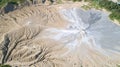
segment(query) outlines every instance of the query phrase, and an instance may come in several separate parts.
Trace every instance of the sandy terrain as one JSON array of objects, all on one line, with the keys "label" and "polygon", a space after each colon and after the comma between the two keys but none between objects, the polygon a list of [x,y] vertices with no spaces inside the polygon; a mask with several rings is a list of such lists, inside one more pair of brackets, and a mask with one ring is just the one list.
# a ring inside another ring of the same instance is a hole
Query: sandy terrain
[{"label": "sandy terrain", "polygon": [[25,7],[19,10],[14,11],[5,15],[0,17],[0,59],[0,63],[9,64],[13,66],[11,67],[17,67],[15,66],[22,67],[117,67],[118,64],[120,64],[120,51],[119,46],[120,48],[120,41],[119,43],[120,37],[120,27],[112,22],[108,17],[108,13],[107,15],[106,12],[102,12],[98,10],[93,9],[89,10],[84,10],[79,7],[87,3],[77,3],[71,4],[73,3],[66,3],[68,4],[50,5],[37,5],[33,6]]}]

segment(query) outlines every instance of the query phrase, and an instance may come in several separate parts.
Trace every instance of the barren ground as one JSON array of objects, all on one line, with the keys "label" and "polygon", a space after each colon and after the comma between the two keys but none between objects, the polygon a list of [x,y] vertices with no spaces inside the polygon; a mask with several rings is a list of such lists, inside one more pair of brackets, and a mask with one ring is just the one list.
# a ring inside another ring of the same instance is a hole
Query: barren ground
[{"label": "barren ground", "polygon": [[26,7],[22,8],[22,9],[11,12],[5,15],[0,17],[0,55],[1,63],[13,65],[11,66],[16,67],[14,66],[23,67],[82,67],[117,67],[118,64],[120,64],[120,51],[119,46],[120,48],[120,41],[119,43],[120,37],[120,26],[117,25],[110,20],[107,13],[97,10],[94,9],[86,10],[80,8],[83,4],[87,4],[83,2],[81,3],[71,3],[55,5],[38,5]]}]

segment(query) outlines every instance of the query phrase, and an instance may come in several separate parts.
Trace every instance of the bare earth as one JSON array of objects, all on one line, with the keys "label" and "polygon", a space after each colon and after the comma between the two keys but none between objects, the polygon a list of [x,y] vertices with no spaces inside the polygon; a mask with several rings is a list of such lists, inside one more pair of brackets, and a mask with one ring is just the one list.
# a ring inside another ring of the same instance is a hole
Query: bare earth
[{"label": "bare earth", "polygon": [[120,48],[120,41],[119,43],[120,37],[120,27],[112,22],[108,17],[108,13],[93,9],[89,10],[86,10],[79,8],[83,5],[88,3],[81,2],[83,3],[73,3],[54,5],[37,5],[33,6],[25,7],[19,10],[14,11],[5,15],[0,17],[0,63],[9,64],[13,67],[17,67],[15,66],[22,67],[117,67],[118,64],[120,64],[120,51],[119,46]]}]

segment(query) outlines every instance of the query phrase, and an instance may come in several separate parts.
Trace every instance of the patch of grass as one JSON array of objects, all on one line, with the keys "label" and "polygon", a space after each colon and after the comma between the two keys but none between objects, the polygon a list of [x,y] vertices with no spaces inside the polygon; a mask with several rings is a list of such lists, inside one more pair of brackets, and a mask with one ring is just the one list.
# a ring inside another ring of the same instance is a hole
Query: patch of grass
[{"label": "patch of grass", "polygon": [[0,67],[13,67],[9,65],[4,65],[0,64]]},{"label": "patch of grass", "polygon": [[91,7],[87,5],[83,5],[82,8],[84,8],[86,10],[90,9]]},{"label": "patch of grass", "polygon": [[118,64],[117,67],[120,67],[120,64]]},{"label": "patch of grass", "polygon": [[60,4],[62,3],[62,0],[58,0],[57,3]]}]

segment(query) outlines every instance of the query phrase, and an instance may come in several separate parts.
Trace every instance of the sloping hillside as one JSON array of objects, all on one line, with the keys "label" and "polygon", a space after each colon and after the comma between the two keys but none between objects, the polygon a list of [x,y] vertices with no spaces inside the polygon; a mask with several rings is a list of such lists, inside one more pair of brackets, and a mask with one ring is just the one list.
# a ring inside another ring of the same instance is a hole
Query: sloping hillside
[{"label": "sloping hillside", "polygon": [[67,3],[69,4],[49,5],[35,5],[27,7],[27,6],[21,9],[11,12],[0,17],[0,57],[1,61],[0,62],[4,64],[8,64],[12,66],[13,67],[61,67],[117,67],[118,64],[120,64],[120,41],[119,43],[120,37],[120,26],[119,26],[115,24],[108,18],[108,14],[104,12],[95,9],[85,10],[79,7],[87,3]]}]

